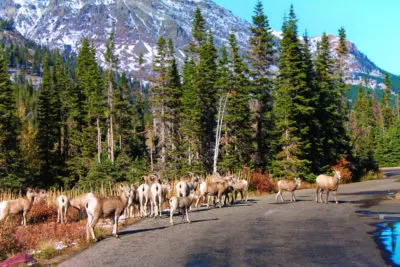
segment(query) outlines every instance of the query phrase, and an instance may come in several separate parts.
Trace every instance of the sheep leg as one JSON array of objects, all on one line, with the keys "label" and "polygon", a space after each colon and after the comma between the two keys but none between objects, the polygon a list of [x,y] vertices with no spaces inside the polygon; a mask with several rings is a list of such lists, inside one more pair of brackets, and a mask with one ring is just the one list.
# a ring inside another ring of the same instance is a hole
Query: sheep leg
[{"label": "sheep leg", "polygon": [[327,204],[328,203],[329,191],[328,189],[326,192],[325,204],[326,203]]},{"label": "sheep leg", "polygon": [[170,224],[173,225],[174,225],[173,219],[174,211],[175,213],[175,208],[173,207],[171,207],[170,210]]},{"label": "sheep leg", "polygon": [[65,207],[64,211],[64,215],[63,220],[64,218],[64,223],[67,223],[67,217],[68,207],[69,206]]},{"label": "sheep leg", "polygon": [[283,192],[281,191],[280,195],[282,202],[285,202],[285,199],[283,197]]},{"label": "sheep leg", "polygon": [[191,222],[189,218],[188,211],[188,210],[189,209],[185,208],[186,211],[187,221],[190,225]]},{"label": "sheep leg", "polygon": [[59,207],[57,210],[57,223],[60,223],[60,219],[61,215],[59,214],[61,214],[60,209]]},{"label": "sheep leg", "polygon": [[117,229],[118,227],[118,220],[120,213],[116,212],[114,218],[114,222],[112,235],[114,235],[117,239],[118,237]]},{"label": "sheep leg", "polygon": [[23,221],[23,226],[26,226],[26,215],[27,211],[25,210],[24,209],[22,216],[23,219],[22,223]]},{"label": "sheep leg", "polygon": [[337,195],[336,197],[337,191],[332,192],[334,193],[334,195],[335,203],[338,204]]},{"label": "sheep leg", "polygon": [[[95,215],[97,216],[92,216],[92,220],[90,221],[90,225],[89,223],[89,219],[88,222],[90,233],[91,235],[93,240],[96,241],[97,241],[96,236],[95,238],[94,228],[98,221],[100,217],[99,215]],[[88,215],[89,217],[89,214]]]},{"label": "sheep leg", "polygon": [[281,191],[279,190],[276,196],[276,203],[278,200],[278,198],[281,193]]},{"label": "sheep leg", "polygon": [[296,199],[294,191],[292,193],[292,198],[293,202],[296,202]]},{"label": "sheep leg", "polygon": [[[317,185],[316,192],[316,203],[318,203],[318,196],[320,189]],[[321,201],[322,201],[322,200],[321,199]]]}]

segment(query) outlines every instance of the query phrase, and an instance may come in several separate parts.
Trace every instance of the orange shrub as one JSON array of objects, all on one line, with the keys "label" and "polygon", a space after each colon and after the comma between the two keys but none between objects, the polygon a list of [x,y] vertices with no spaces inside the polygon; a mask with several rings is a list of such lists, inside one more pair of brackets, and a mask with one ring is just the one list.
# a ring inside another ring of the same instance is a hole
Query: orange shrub
[{"label": "orange shrub", "polygon": [[345,153],[338,161],[337,159],[337,164],[334,166],[332,166],[332,169],[341,171],[340,172],[342,178],[345,183],[351,182],[352,176],[352,172],[350,171],[351,165],[351,163],[347,160],[347,156]]},{"label": "orange shrub", "polygon": [[259,193],[264,192],[270,192],[274,190],[276,186],[276,184],[271,178],[267,170],[263,173],[259,170],[250,174],[250,187],[256,189]]},{"label": "orange shrub", "polygon": [[45,203],[41,203],[37,204],[33,204],[31,209],[29,213],[29,218],[28,223],[30,224],[34,224],[46,222],[55,222],[57,218],[57,210],[55,206],[53,205],[49,205]]}]

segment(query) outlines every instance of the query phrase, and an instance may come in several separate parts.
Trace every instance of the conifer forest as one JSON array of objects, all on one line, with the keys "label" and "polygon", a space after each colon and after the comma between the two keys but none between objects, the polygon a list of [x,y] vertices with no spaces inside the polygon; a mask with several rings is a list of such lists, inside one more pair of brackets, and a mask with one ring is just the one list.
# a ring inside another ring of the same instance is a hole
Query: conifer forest
[{"label": "conifer forest", "polygon": [[[296,14],[292,6],[282,25],[282,39],[279,44],[274,37],[261,3],[255,5],[248,51],[241,51],[233,28],[227,39],[227,43],[219,49],[214,45],[212,31],[206,28],[206,21],[198,8],[192,22],[192,41],[187,49],[184,63],[177,62],[173,41],[160,37],[158,42],[150,73],[143,68],[136,72],[124,73],[119,68],[119,58],[114,45],[114,33],[110,34],[103,53],[105,64],[99,64],[96,55],[96,48],[89,38],[83,37],[78,51],[50,49],[28,41],[19,43],[7,38],[0,39],[0,188],[18,189],[24,186],[34,186],[48,188],[67,188],[94,186],[102,183],[135,182],[154,170],[173,180],[190,172],[206,175],[217,171],[221,173],[239,173],[245,168],[270,173],[273,178],[301,178],[313,183],[318,174],[330,172],[333,165],[344,162],[352,174],[350,180],[356,181],[375,173],[379,167],[400,166],[400,99],[390,92],[391,82],[387,73],[385,81],[386,89],[378,93],[368,88],[368,77],[358,86],[356,98],[349,102],[350,85],[346,84],[348,50],[345,28],[338,29],[339,44],[332,48],[327,34],[323,34],[314,56],[311,52],[307,34],[299,38]],[[1,21],[0,32],[12,30],[12,21]],[[144,60],[139,56],[139,65]]]}]

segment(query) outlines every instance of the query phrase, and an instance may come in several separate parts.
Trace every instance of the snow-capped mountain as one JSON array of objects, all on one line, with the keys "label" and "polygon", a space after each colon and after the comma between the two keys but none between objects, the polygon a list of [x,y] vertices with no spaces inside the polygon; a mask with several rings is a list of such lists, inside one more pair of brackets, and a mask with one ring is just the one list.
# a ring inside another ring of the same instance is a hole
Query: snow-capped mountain
[{"label": "snow-capped mountain", "polygon": [[[110,31],[114,30],[116,39],[116,47],[120,60],[120,70],[133,73],[138,70],[138,57],[141,52],[145,61],[144,65],[149,69],[155,52],[156,42],[160,36],[174,41],[177,54],[182,63],[185,56],[185,49],[190,41],[192,23],[196,7],[200,8],[207,23],[206,28],[211,30],[214,36],[214,41],[217,47],[228,43],[229,32],[233,29],[236,33],[239,45],[245,50],[250,32],[248,22],[236,16],[229,11],[210,0],[0,0],[0,18],[13,18],[17,29],[23,36],[44,45],[62,48],[69,45],[73,50],[78,48],[84,36],[92,40],[97,47],[98,59],[102,62],[102,54]],[[371,85],[377,87],[383,75],[383,71],[377,67],[362,53],[358,51],[355,45],[349,42],[350,53],[349,62],[351,77],[347,83],[356,84],[362,81],[361,74],[366,74],[380,79],[371,79]],[[311,46],[314,51],[320,36],[311,38]],[[338,38],[332,35],[330,39],[334,48],[337,43]],[[274,31],[275,36],[278,40],[281,34]]]}]

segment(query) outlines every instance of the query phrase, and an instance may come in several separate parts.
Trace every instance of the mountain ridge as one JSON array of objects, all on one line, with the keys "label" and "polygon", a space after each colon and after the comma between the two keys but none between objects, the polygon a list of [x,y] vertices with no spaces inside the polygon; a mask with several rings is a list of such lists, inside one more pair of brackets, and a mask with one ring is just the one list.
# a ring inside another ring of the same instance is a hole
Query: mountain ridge
[{"label": "mountain ridge", "polygon": [[[228,42],[229,32],[234,29],[239,45],[243,51],[247,49],[247,41],[250,34],[249,28],[251,24],[245,20],[236,16],[230,11],[216,4],[210,0],[161,0],[157,1],[147,0],[63,0],[7,0],[0,3],[0,17],[14,19],[17,30],[25,37],[46,46],[64,48],[68,46],[77,51],[83,35],[93,41],[96,47],[98,60],[104,62],[102,55],[109,32],[114,30],[115,34],[116,51],[120,58],[120,70],[132,73],[139,71],[138,59],[141,52],[144,57],[144,67],[150,71],[158,38],[162,36],[167,39],[171,38],[174,42],[176,52],[179,62],[182,63],[185,57],[185,51],[191,39],[191,28],[195,10],[199,6],[206,21],[206,28],[213,32],[215,46],[220,47]],[[357,49],[356,45],[348,41],[350,54],[349,58],[350,78],[346,83],[356,85],[363,81],[362,77],[366,75],[370,77],[370,85],[373,89],[384,87],[380,81],[384,75],[384,71],[378,67],[364,54]],[[315,52],[316,43],[320,38],[320,36],[310,38],[311,50]],[[335,35],[330,35],[331,44],[334,48],[338,40]],[[279,38],[280,32],[273,31],[274,35]]]}]

